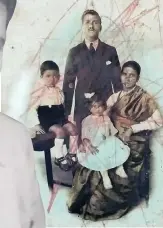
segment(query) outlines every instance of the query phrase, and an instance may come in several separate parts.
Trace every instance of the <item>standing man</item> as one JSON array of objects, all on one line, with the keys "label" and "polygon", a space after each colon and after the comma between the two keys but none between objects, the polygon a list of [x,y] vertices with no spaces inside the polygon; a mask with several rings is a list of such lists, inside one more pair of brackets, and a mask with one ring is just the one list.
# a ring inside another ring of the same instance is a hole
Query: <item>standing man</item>
[{"label": "standing man", "polygon": [[[85,104],[88,97],[92,96],[94,94],[100,94],[102,98],[106,100],[113,92],[116,92],[121,89],[120,76],[120,65],[118,56],[115,47],[109,45],[103,42],[99,38],[99,34],[102,28],[100,15],[96,11],[92,10],[86,10],[82,16],[82,22],[83,32],[85,37],[84,41],[75,47],[72,48],[69,52],[66,65],[63,85],[63,89],[65,97],[65,107],[68,117],[71,112],[73,96],[75,91],[75,102],[74,119],[77,125],[80,135],[81,129],[81,123],[84,118],[89,115],[89,111]],[[75,87],[75,82],[77,78],[76,90]]]}]

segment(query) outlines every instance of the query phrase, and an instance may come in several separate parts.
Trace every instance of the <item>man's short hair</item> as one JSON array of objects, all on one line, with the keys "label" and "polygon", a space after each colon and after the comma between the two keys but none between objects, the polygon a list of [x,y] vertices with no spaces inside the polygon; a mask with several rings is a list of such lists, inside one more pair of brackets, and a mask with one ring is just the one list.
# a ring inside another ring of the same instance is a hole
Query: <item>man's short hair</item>
[{"label": "man's short hair", "polygon": [[96,16],[99,18],[100,23],[101,25],[101,18],[99,14],[94,10],[92,10],[88,9],[87,11],[86,9],[82,15],[81,20],[82,18],[82,23],[83,21],[85,16],[89,14]]}]

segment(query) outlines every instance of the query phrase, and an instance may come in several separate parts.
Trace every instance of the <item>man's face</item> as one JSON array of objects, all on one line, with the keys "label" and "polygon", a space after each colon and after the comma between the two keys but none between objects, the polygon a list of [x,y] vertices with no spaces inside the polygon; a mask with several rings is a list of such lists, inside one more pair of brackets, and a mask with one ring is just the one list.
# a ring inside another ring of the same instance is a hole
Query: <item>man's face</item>
[{"label": "man's face", "polygon": [[91,41],[92,41],[98,38],[99,34],[101,30],[101,25],[99,17],[95,15],[88,14],[86,15],[85,16],[83,20],[83,30],[85,38]]}]

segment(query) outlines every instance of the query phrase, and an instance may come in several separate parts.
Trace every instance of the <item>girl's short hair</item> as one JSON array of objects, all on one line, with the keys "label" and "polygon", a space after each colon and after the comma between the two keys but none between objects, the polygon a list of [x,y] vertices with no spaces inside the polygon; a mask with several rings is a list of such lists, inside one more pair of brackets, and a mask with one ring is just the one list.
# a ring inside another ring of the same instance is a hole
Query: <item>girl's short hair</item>
[{"label": "girl's short hair", "polygon": [[107,104],[105,100],[101,98],[102,97],[98,94],[93,95],[91,98],[88,99],[87,105],[88,103],[88,108],[91,109],[93,104],[95,103],[99,103],[98,104],[106,109],[107,108]]},{"label": "girl's short hair", "polygon": [[46,70],[55,70],[59,72],[59,68],[57,64],[54,62],[50,60],[46,61],[45,61],[41,64],[40,69],[41,77],[43,75]]}]

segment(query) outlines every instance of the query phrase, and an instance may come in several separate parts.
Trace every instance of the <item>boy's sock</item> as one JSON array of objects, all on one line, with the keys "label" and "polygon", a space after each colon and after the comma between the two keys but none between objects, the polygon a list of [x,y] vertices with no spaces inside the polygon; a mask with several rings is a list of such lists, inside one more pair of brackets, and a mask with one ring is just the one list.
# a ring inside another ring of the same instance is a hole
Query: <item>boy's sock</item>
[{"label": "boy's sock", "polygon": [[[57,138],[56,137],[54,141],[55,145],[52,151],[52,157],[56,157],[54,158],[58,159],[62,157],[64,157],[63,151],[63,147],[64,139],[60,139]],[[67,162],[65,159],[63,162],[62,160],[62,164],[66,164]]]}]

